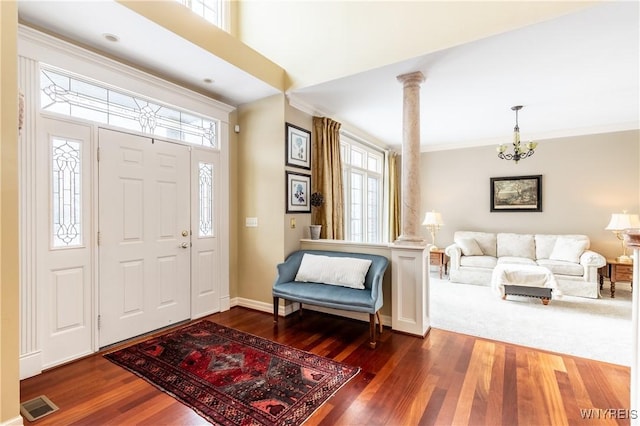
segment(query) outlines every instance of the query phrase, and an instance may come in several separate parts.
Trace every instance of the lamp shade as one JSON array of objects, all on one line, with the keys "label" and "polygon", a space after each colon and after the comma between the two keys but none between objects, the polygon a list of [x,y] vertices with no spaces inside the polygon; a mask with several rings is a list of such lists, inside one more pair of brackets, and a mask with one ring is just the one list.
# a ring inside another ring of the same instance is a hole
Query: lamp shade
[{"label": "lamp shade", "polygon": [[605,229],[613,231],[621,231],[625,229],[640,228],[640,219],[638,214],[628,214],[624,213],[620,214],[615,214],[615,213],[611,215],[610,221]]},{"label": "lamp shade", "polygon": [[431,211],[426,213],[424,220],[422,224],[425,225],[436,225],[440,226],[444,225],[442,218],[440,213],[433,211]]}]

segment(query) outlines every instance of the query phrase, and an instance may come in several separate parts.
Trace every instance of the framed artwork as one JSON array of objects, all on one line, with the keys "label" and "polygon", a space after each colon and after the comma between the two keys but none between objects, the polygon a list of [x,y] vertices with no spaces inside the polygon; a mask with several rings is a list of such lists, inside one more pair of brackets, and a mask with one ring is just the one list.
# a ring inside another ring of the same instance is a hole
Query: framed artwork
[{"label": "framed artwork", "polygon": [[286,174],[286,196],[287,198],[286,213],[311,213],[310,197],[311,181],[311,176],[287,171]]},{"label": "framed artwork", "polygon": [[542,212],[542,175],[533,175],[531,176],[500,177],[490,178],[491,191],[491,212]]},{"label": "framed artwork", "polygon": [[286,165],[307,169],[311,168],[310,158],[311,152],[311,132],[308,131],[288,123],[286,123]]}]

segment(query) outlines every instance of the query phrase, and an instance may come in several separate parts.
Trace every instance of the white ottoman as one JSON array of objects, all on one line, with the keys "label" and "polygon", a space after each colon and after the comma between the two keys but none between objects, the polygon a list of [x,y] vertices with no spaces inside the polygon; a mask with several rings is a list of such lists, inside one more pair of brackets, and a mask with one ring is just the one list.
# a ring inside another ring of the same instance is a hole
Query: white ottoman
[{"label": "white ottoman", "polygon": [[495,267],[492,274],[491,284],[492,290],[505,299],[507,295],[515,295],[540,298],[545,306],[548,304],[552,296],[557,297],[562,296],[557,287],[557,283],[552,272],[547,268],[535,265],[509,264],[502,264]]}]

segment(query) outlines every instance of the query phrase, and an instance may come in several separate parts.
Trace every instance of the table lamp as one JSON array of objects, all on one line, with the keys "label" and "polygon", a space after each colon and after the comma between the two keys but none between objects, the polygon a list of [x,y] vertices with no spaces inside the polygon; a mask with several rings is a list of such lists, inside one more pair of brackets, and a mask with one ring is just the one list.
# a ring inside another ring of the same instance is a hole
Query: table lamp
[{"label": "table lamp", "polygon": [[629,214],[625,211],[621,214],[612,214],[609,223],[605,229],[612,231],[621,242],[622,248],[622,255],[616,258],[617,261],[630,263],[632,262],[632,258],[626,254],[626,247],[623,239],[622,232],[627,229],[640,228],[640,219],[638,214]]},{"label": "table lamp", "polygon": [[427,228],[430,233],[432,241],[432,246],[429,251],[437,250],[438,249],[435,243],[435,234],[444,224],[442,220],[441,214],[432,210],[431,212],[427,212],[425,216],[424,220],[422,224],[427,227]]}]

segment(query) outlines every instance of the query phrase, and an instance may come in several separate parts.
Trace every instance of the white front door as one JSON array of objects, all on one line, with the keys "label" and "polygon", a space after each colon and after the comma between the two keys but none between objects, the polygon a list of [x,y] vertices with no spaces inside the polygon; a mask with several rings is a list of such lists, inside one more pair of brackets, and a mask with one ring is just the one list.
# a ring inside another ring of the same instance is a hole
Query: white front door
[{"label": "white front door", "polygon": [[190,315],[190,186],[189,178],[190,162],[189,147],[105,129],[99,129],[99,156],[99,343],[101,347],[188,319]]}]

